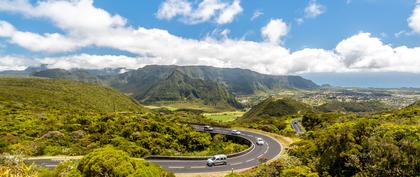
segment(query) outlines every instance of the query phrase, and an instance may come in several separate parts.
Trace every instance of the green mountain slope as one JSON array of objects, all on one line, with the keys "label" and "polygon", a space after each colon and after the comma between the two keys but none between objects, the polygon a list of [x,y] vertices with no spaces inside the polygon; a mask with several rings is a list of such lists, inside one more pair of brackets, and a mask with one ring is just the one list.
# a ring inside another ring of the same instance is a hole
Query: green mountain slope
[{"label": "green mountain slope", "polygon": [[[129,90],[135,88],[142,83],[144,88],[148,85],[153,85],[156,80],[154,79],[161,79],[166,77],[176,70],[194,79],[211,80],[219,83],[223,85],[231,92],[235,94],[252,94],[258,91],[265,91],[288,88],[307,89],[317,88],[318,86],[311,81],[298,76],[278,76],[261,74],[250,70],[233,68],[219,68],[207,66],[175,66],[173,65],[169,66],[151,65],[140,69],[123,74],[118,77],[118,81],[124,85],[120,86]],[[117,86],[120,84],[116,83],[114,84]]]},{"label": "green mountain slope", "polygon": [[101,112],[124,111],[142,111],[144,108],[131,98],[115,90],[97,85],[89,84],[76,81],[30,78],[0,78],[0,105],[10,105],[30,107],[37,109],[43,108],[48,109],[61,109],[85,111],[97,111]]},{"label": "green mountain slope", "polygon": [[304,103],[295,100],[289,99],[277,99],[270,97],[253,107],[239,119],[243,121],[262,118],[279,117],[294,114],[302,112],[306,112],[312,108],[308,105]]},{"label": "green mountain slope", "polygon": [[261,91],[269,91],[286,88],[297,89],[308,89],[317,88],[318,86],[312,82],[297,76],[276,76],[260,74],[249,70],[240,69],[220,68],[205,66],[168,66],[152,65],[136,70],[131,70],[121,74],[118,74],[114,71],[107,75],[102,71],[74,69],[72,70],[52,69],[34,73],[33,75],[39,77],[58,78],[76,80],[93,83],[97,83],[110,86],[130,95],[140,101],[147,103],[164,103],[176,104],[175,102],[185,102],[214,107],[231,109],[242,107],[235,99],[234,95],[243,94],[252,94]]},{"label": "green mountain slope", "polygon": [[175,70],[174,72],[165,79],[163,79],[158,82],[153,86],[146,91],[143,95],[138,95],[137,98],[144,102],[173,101],[202,101],[204,105],[208,105],[221,108],[226,107],[230,107],[240,108],[241,106],[229,92],[219,84],[215,82],[210,81],[206,81],[199,79],[193,79],[179,71]]},{"label": "green mountain slope", "polygon": [[[196,132],[192,127],[185,125],[184,120],[190,120],[201,121],[204,117],[184,112],[176,113],[167,113],[147,111],[133,99],[110,88],[76,81],[33,78],[0,78],[0,154],[6,153],[32,156],[51,155],[84,155],[98,148],[111,145],[118,149],[126,151],[131,157],[143,157],[147,155],[180,155],[184,154],[195,155],[211,155],[220,153],[227,154],[233,153],[248,147],[230,142],[222,136],[212,136],[206,133]],[[212,143],[214,141],[221,142],[216,144]]]},{"label": "green mountain slope", "polygon": [[334,101],[322,105],[316,108],[320,111],[325,112],[334,112],[338,111],[343,112],[353,112],[357,113],[362,112],[371,112],[384,111],[390,109],[389,107],[384,104],[380,102],[375,101],[365,102],[344,102]]}]

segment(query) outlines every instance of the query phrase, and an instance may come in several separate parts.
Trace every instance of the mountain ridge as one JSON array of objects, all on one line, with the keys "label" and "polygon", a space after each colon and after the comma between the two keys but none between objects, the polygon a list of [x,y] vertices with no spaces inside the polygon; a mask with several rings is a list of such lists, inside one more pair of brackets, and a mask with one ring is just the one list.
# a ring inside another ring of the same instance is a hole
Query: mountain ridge
[{"label": "mountain ridge", "polygon": [[130,95],[140,101],[147,103],[153,103],[167,101],[172,102],[181,101],[197,101],[207,105],[222,107],[242,108],[234,96],[241,95],[247,95],[259,92],[266,92],[284,89],[312,89],[320,87],[314,83],[299,76],[282,76],[262,74],[247,69],[231,68],[220,68],[208,66],[187,66],[165,65],[149,65],[135,70],[129,70],[123,73],[112,71],[106,72],[102,70],[97,71],[93,70],[74,69],[70,70],[56,69],[50,69],[33,73],[33,76],[42,77],[76,80],[110,86],[114,88]]}]

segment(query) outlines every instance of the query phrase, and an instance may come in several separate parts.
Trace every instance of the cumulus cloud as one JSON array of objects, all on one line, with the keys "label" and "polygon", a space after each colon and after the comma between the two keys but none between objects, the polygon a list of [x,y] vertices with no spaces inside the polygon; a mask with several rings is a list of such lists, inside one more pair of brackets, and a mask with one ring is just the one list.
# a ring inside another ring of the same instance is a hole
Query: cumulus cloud
[{"label": "cumulus cloud", "polygon": [[322,5],[316,2],[316,0],[311,0],[305,9],[305,16],[310,18],[314,18],[324,13],[326,8]]},{"label": "cumulus cloud", "polygon": [[231,1],[225,0],[204,0],[192,2],[185,0],[167,0],[161,4],[156,16],[160,19],[170,20],[174,18],[179,17],[180,21],[189,24],[195,24],[204,22],[208,21],[212,21],[218,24],[224,24],[231,23],[237,15],[241,13],[243,10],[240,4],[240,0],[235,0]]},{"label": "cumulus cloud", "polygon": [[58,52],[70,51],[82,46],[84,45],[77,41],[57,33],[46,33],[41,35],[39,34],[28,32],[24,32],[16,30],[14,26],[9,23],[4,21],[0,21],[0,37],[6,37],[10,38],[10,43],[16,44],[27,49],[34,51]]},{"label": "cumulus cloud", "polygon": [[304,16],[296,19],[297,24],[299,24],[300,25],[304,23],[305,19],[314,18],[315,18],[324,13],[325,13],[326,9],[326,7],[321,4],[320,4],[315,0],[311,0],[305,8],[304,11]]},{"label": "cumulus cloud", "polygon": [[159,19],[164,19],[169,20],[179,15],[186,16],[190,13],[191,13],[192,9],[191,5],[188,0],[168,0],[166,1],[160,5],[160,7],[158,10],[157,14],[156,14]]},{"label": "cumulus cloud", "polygon": [[261,33],[263,37],[266,41],[271,43],[273,44],[277,44],[281,42],[282,37],[286,36],[289,31],[289,26],[281,19],[271,19],[269,23],[261,29]]},{"label": "cumulus cloud", "polygon": [[416,2],[416,6],[414,10],[413,11],[412,15],[409,17],[408,22],[409,27],[414,31],[412,32],[419,33],[420,33],[420,0],[419,0]]},{"label": "cumulus cloud", "polygon": [[[288,25],[280,19],[272,19],[261,31],[266,41],[262,42],[249,41],[241,39],[232,39],[228,37],[228,30],[220,30],[221,38],[208,37],[202,40],[183,38],[172,34],[165,30],[129,26],[124,18],[118,15],[113,15],[101,9],[94,7],[91,0],[55,1],[43,1],[33,5],[27,1],[10,1],[0,0],[0,10],[18,13],[30,18],[37,18],[48,19],[56,26],[62,30],[62,34],[54,33],[40,34],[20,31],[11,24],[4,21],[0,22],[0,36],[5,38],[30,50],[41,51],[52,51],[51,47],[68,46],[63,49],[55,49],[55,51],[73,51],[80,47],[91,46],[106,47],[133,53],[133,57],[124,56],[79,54],[66,56],[39,58],[28,58],[4,56],[0,58],[0,70],[11,69],[22,69],[27,66],[38,64],[48,64],[52,67],[65,68],[92,68],[115,67],[137,68],[149,64],[202,65],[208,65],[220,67],[234,67],[250,69],[258,72],[270,74],[291,74],[313,72],[343,72],[366,71],[396,71],[420,73],[420,48],[412,48],[404,46],[394,47],[383,42],[369,33],[360,33],[343,40],[332,50],[318,49],[305,49],[297,51],[291,51],[278,44],[288,32]],[[58,19],[69,19],[70,15],[78,20],[61,21]],[[30,35],[17,40],[15,35]],[[57,13],[63,11],[63,7],[67,11],[77,11],[69,13]],[[44,44],[33,42],[34,41],[49,41]],[[34,44],[39,48],[33,48]]]},{"label": "cumulus cloud", "polygon": [[38,62],[24,57],[8,56],[0,56],[0,71],[9,70],[23,70],[27,68],[28,66],[37,65],[38,63]]},{"label": "cumulus cloud", "polygon": [[234,20],[235,16],[243,11],[242,7],[240,5],[240,1],[238,0],[234,0],[234,1],[231,5],[226,7],[221,13],[217,19],[216,22],[219,24],[225,24],[230,23]]}]

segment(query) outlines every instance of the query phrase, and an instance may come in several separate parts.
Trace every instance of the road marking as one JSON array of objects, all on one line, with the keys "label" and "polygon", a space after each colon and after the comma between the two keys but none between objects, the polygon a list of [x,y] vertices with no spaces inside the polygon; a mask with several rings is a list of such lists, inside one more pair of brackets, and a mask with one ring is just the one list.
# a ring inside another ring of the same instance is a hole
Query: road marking
[{"label": "road marking", "polygon": [[256,159],[253,159],[255,158],[251,159],[250,159],[245,162],[250,162]]},{"label": "road marking", "polygon": [[267,143],[267,148],[265,152],[263,153],[266,154],[267,153],[269,149],[269,145]]},{"label": "road marking", "polygon": [[196,169],[202,168],[206,168],[206,166],[191,166],[191,168]]},{"label": "road marking", "polygon": [[232,166],[239,165],[243,163],[241,162],[237,162],[239,163],[234,163],[230,165]]},{"label": "road marking", "polygon": [[259,158],[263,156],[265,154],[262,154],[257,157],[258,158]]},{"label": "road marking", "polygon": [[174,169],[182,169],[186,167],[178,166],[170,166],[167,168]]}]

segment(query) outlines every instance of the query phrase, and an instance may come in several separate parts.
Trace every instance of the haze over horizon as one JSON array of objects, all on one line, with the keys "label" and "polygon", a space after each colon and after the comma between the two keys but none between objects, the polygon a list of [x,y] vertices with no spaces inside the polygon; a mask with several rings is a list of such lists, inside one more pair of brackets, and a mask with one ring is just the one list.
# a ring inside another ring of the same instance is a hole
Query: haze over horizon
[{"label": "haze over horizon", "polygon": [[[0,70],[22,70],[29,66],[47,64],[53,68],[81,68],[92,69],[124,67],[133,69],[152,64],[175,65],[203,65],[219,67],[236,67],[273,75],[301,75],[320,84],[328,83],[339,86],[376,87],[420,87],[418,76],[420,72],[420,0],[399,1],[345,0],[330,2],[316,0],[294,2],[280,2],[272,0],[265,2],[249,2],[238,0],[202,0],[198,1],[176,0],[165,0],[149,2],[120,2],[116,4],[108,0],[101,1],[85,0],[51,0],[39,1],[17,0],[0,0]],[[385,14],[376,12],[391,12]]]}]

